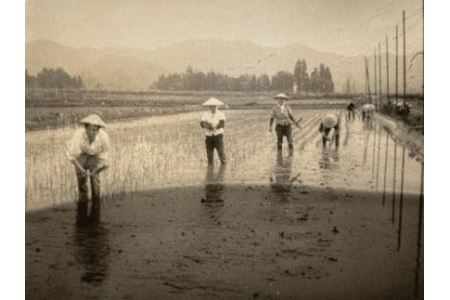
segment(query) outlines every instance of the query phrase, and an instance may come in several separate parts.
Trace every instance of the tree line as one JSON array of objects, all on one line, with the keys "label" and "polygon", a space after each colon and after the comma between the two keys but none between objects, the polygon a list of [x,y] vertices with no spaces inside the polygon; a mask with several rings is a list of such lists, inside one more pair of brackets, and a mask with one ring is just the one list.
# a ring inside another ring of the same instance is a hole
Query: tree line
[{"label": "tree line", "polygon": [[307,92],[318,93],[334,93],[334,85],[332,75],[329,67],[324,65],[322,62],[319,66],[319,68],[315,67],[309,76],[307,69],[307,65],[305,60],[298,60],[295,66],[294,71],[294,80],[296,84],[298,92],[302,92],[309,93]]},{"label": "tree line", "polygon": [[44,68],[35,76],[29,75],[27,70],[25,70],[25,85],[27,89],[37,88],[50,89],[80,89],[85,87],[83,82],[80,76],[71,76],[65,71],[61,68],[54,69],[50,68]]},{"label": "tree line", "polygon": [[294,91],[294,83],[297,88],[297,92],[308,93],[334,93],[334,85],[331,72],[329,67],[322,64],[318,68],[314,68],[310,76],[307,72],[306,61],[300,60],[295,64],[294,73],[280,71],[270,77],[266,73],[258,76],[246,74],[235,77],[212,71],[206,72],[194,70],[189,66],[184,73],[162,74],[151,87],[162,90],[196,90],[239,91],[277,91],[290,92]]}]

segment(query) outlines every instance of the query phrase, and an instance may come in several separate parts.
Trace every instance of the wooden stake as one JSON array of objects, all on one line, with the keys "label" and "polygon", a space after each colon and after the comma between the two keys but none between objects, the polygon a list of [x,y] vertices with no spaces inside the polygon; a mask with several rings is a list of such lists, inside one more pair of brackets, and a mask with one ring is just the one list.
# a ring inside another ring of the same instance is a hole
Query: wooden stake
[{"label": "wooden stake", "polygon": [[406,105],[406,85],[407,87],[406,80],[406,39],[405,20],[405,11],[403,11],[403,105]]}]

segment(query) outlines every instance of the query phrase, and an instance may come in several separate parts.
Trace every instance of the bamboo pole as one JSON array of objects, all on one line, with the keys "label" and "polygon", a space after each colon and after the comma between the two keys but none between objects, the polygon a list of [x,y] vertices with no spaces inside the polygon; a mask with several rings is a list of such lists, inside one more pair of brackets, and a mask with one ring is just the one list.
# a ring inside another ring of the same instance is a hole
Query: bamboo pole
[{"label": "bamboo pole", "polygon": [[398,24],[396,27],[396,64],[395,81],[395,101],[396,107],[398,104]]},{"label": "bamboo pole", "polygon": [[388,41],[388,35],[386,35],[386,103],[389,104],[389,58]]},{"label": "bamboo pole", "polygon": [[406,105],[406,89],[407,85],[406,80],[406,35],[405,24],[406,22],[405,11],[403,11],[403,105]]},{"label": "bamboo pole", "polygon": [[379,66],[378,70],[379,76],[379,96],[378,109],[380,112],[380,108],[382,107],[382,76],[381,54],[381,45],[382,44],[378,43],[378,60]]}]

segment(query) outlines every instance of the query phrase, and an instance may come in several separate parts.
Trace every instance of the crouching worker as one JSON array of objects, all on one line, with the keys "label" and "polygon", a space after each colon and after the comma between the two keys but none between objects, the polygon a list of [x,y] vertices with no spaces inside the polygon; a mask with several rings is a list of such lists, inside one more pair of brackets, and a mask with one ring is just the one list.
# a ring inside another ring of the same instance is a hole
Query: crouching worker
[{"label": "crouching worker", "polygon": [[68,144],[67,155],[71,163],[75,166],[75,170],[77,178],[79,193],[79,201],[86,201],[88,198],[88,178],[90,179],[92,200],[98,202],[100,198],[100,180],[99,173],[107,168],[107,161],[110,144],[108,135],[104,130],[105,124],[98,115],[93,114],[79,121],[82,127],[77,130]]},{"label": "crouching worker", "polygon": [[331,145],[334,139],[336,148],[340,147],[339,146],[340,121],[340,119],[336,114],[332,113],[327,113],[323,118],[320,124],[319,131],[322,135],[322,141],[323,147],[326,147],[326,143],[329,141]]},{"label": "crouching worker", "polygon": [[274,120],[276,124],[275,129],[277,136],[277,148],[280,153],[282,151],[283,137],[285,135],[288,143],[289,153],[292,157],[294,149],[292,129],[292,123],[299,128],[301,127],[297,124],[302,120],[301,118],[296,121],[293,115],[291,108],[286,104],[286,100],[290,99],[283,92],[274,97],[274,99],[278,100],[278,105],[273,106],[270,119],[269,128],[269,132],[273,132],[272,131]]},{"label": "crouching worker", "polygon": [[219,100],[215,98],[211,98],[202,104],[204,106],[208,106],[209,110],[203,114],[201,119],[200,126],[205,129],[205,133],[206,139],[205,139],[207,158],[209,165],[213,164],[214,160],[214,149],[216,149],[220,160],[221,164],[225,164],[226,160],[224,151],[224,147],[223,136],[225,124],[225,117],[224,113],[218,110],[218,106],[224,105],[224,103]]}]

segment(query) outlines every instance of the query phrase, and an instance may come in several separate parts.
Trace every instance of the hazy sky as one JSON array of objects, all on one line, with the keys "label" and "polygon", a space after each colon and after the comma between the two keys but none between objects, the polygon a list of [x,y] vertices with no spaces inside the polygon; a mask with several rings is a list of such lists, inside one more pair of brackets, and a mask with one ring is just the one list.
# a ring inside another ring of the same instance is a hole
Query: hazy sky
[{"label": "hazy sky", "polygon": [[151,49],[190,39],[214,38],[228,40],[238,40],[245,39],[262,46],[282,46],[298,43],[323,51],[354,55],[357,54],[372,53],[374,47],[379,41],[384,42],[386,33],[392,38],[395,34],[395,25],[399,25],[401,33],[401,10],[406,9],[407,25],[408,49],[422,50],[422,32],[423,28],[422,1],[416,0],[178,0],[26,0],[26,40],[47,39],[77,47],[109,47],[119,46]]}]

